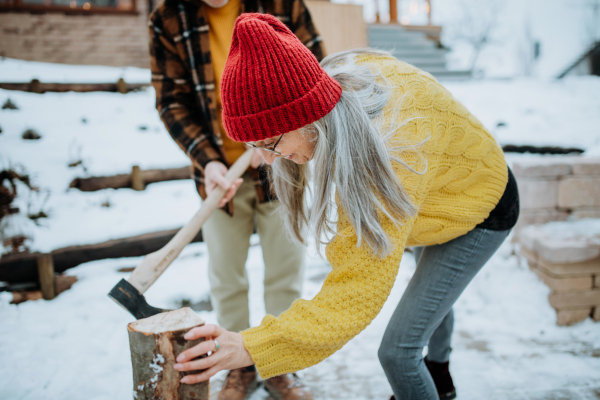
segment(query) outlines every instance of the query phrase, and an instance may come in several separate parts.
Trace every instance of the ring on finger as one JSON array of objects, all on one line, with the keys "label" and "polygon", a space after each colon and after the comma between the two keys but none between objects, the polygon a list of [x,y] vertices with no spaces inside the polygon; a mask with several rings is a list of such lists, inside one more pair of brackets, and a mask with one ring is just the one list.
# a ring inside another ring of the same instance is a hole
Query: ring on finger
[{"label": "ring on finger", "polygon": [[213,351],[213,353],[217,351],[218,349],[219,351],[220,345],[217,341],[218,340],[214,340],[215,348]]}]

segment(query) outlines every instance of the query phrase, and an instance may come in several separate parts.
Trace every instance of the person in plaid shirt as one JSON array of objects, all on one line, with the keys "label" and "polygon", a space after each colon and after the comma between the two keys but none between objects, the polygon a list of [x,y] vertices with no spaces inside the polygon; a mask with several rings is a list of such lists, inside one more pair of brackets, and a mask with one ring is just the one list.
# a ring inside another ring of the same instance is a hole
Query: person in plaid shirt
[{"label": "person in plaid shirt", "polygon": [[[209,273],[212,303],[216,311],[219,324],[228,330],[238,332],[249,328],[248,291],[249,286],[245,266],[249,245],[249,239],[255,225],[261,239],[265,268],[264,291],[265,307],[268,314],[277,316],[288,308],[301,292],[304,249],[289,239],[279,215],[275,210],[277,203],[269,183],[269,167],[261,164],[261,156],[256,152],[252,165],[242,178],[230,185],[224,178],[228,168],[246,149],[243,144],[230,140],[225,133],[221,118],[220,81],[228,54],[236,18],[244,12],[268,13],[281,20],[320,61],[324,56],[324,47],[303,0],[165,0],[150,16],[149,26],[152,82],[156,92],[156,107],[170,135],[192,161],[192,175],[200,195],[203,199],[218,185],[227,190],[220,209],[213,214],[203,227],[203,234],[209,251]],[[219,396],[220,400],[245,400],[258,385],[256,368],[252,367],[229,371]],[[309,400],[313,397],[294,373],[264,380],[265,388],[277,398],[287,400]]]}]

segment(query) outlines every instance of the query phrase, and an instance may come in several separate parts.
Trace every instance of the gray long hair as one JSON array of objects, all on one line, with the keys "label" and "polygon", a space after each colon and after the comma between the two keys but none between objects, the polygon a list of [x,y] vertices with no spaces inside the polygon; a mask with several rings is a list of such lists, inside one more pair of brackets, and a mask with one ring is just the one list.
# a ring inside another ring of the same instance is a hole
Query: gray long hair
[{"label": "gray long hair", "polygon": [[[342,87],[341,99],[331,112],[319,120],[302,128],[300,132],[316,143],[312,162],[302,165],[280,158],[273,163],[272,178],[275,191],[281,203],[285,223],[292,236],[300,242],[306,245],[305,234],[314,235],[318,245],[328,243],[336,232],[336,198],[346,214],[357,235],[358,247],[363,239],[374,253],[382,257],[393,251],[391,242],[381,225],[380,215],[384,216],[398,227],[402,225],[404,219],[416,215],[416,210],[403,186],[394,173],[392,162],[398,162],[416,173],[425,173],[416,171],[402,160],[399,155],[404,149],[420,147],[424,142],[413,144],[400,143],[395,137],[398,131],[406,122],[396,122],[395,114],[400,111],[400,103],[393,105],[392,115],[385,118],[382,111],[390,98],[391,87],[381,74],[364,65],[358,65],[355,60],[359,55],[391,56],[387,53],[368,49],[362,49],[333,54],[322,61],[321,65]],[[309,209],[306,196],[309,192],[311,196]],[[307,191],[310,182],[312,187]]]}]

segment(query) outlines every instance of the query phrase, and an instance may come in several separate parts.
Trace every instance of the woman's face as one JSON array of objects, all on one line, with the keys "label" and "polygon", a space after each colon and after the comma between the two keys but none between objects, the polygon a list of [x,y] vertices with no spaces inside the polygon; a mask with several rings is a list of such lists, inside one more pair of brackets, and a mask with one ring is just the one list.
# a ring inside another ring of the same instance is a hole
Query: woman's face
[{"label": "woman's face", "polygon": [[[313,135],[302,133],[298,129],[287,133],[260,141],[252,142],[252,144],[258,147],[271,149],[281,153],[281,156],[263,149],[258,149],[261,155],[267,164],[271,164],[277,157],[288,159],[298,164],[303,164],[309,161],[313,158],[316,141],[311,140]],[[274,144],[278,145],[273,149]]]}]

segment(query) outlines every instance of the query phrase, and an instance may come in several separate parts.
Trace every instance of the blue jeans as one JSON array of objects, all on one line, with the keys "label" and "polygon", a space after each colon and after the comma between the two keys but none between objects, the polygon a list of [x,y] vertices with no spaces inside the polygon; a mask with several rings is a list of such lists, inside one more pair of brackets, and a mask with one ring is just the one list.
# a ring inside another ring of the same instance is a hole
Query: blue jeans
[{"label": "blue jeans", "polygon": [[469,283],[505,240],[510,230],[498,231],[476,228],[466,234],[443,244],[417,248],[415,254],[417,268],[388,325],[378,352],[379,358],[397,400],[439,400],[435,385],[424,363],[422,354],[424,346],[428,345],[428,360],[439,362],[448,362],[451,349],[451,338],[454,320],[452,306]]}]

